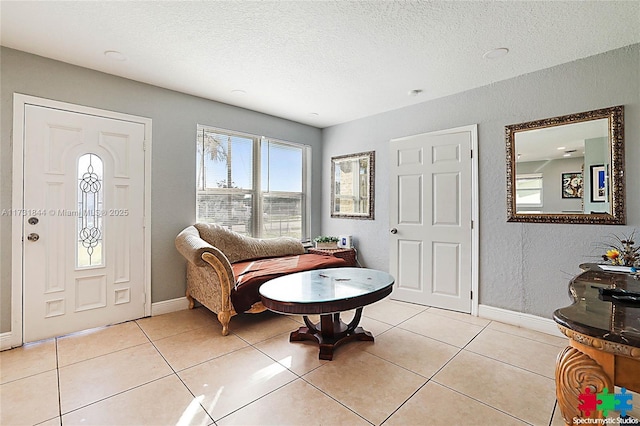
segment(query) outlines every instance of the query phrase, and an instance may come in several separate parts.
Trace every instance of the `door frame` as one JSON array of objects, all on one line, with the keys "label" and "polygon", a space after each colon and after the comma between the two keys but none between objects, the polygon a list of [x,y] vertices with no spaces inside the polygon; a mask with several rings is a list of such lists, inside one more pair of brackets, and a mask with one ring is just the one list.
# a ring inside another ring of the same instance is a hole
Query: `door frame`
[{"label": "door frame", "polygon": [[[151,316],[151,155],[152,119],[138,116],[31,96],[18,93],[14,93],[13,106],[13,128],[12,137],[13,159],[12,182],[12,210],[24,210],[24,188],[23,184],[24,170],[24,144],[25,106],[30,105],[95,116],[137,123],[144,125],[144,221],[143,225],[144,241],[144,308],[145,316]],[[12,269],[11,274],[11,347],[21,346],[24,342],[23,303],[24,281],[23,236],[23,215],[13,214],[11,228]]]},{"label": "door frame", "polygon": [[471,231],[471,288],[472,294],[470,315],[474,316],[478,316],[479,312],[479,200],[478,145],[478,124],[472,124],[464,126],[441,130],[421,133],[395,138],[392,140],[404,139],[416,136],[425,135],[439,135],[455,133],[468,132],[471,134],[471,217],[472,222]]}]

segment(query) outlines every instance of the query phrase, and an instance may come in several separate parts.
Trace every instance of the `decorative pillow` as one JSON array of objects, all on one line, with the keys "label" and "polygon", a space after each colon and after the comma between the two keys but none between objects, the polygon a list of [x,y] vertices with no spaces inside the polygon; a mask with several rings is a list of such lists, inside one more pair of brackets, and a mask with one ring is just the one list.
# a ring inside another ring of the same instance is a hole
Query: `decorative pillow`
[{"label": "decorative pillow", "polygon": [[199,232],[201,238],[221,251],[225,254],[231,263],[247,260],[271,257],[304,254],[304,247],[300,241],[289,237],[283,237],[264,239],[259,239],[245,236],[225,228],[216,224],[198,223],[194,225]]}]

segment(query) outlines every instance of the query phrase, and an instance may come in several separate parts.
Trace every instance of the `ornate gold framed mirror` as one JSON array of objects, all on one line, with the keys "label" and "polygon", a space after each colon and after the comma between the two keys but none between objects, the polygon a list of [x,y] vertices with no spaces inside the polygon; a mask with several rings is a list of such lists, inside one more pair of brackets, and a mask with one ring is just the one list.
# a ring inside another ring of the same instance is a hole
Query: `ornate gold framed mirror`
[{"label": "ornate gold framed mirror", "polygon": [[624,162],[624,106],[615,106],[608,108],[505,126],[507,174],[507,221],[512,222],[597,224],[626,224]]},{"label": "ornate gold framed mirror", "polygon": [[340,218],[365,219],[374,219],[375,175],[375,151],[332,157],[331,162],[331,217]]}]

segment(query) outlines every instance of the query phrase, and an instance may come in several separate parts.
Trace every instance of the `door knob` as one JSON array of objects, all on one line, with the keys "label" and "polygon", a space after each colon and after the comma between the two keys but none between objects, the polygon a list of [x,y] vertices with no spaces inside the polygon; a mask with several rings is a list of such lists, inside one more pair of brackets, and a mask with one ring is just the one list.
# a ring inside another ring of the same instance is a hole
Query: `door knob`
[{"label": "door knob", "polygon": [[34,242],[38,240],[39,239],[39,235],[36,233],[30,233],[27,237],[28,240],[30,241],[34,241]]},{"label": "door knob", "polygon": [[396,234],[398,232],[396,228],[393,228],[390,230],[391,234]]}]

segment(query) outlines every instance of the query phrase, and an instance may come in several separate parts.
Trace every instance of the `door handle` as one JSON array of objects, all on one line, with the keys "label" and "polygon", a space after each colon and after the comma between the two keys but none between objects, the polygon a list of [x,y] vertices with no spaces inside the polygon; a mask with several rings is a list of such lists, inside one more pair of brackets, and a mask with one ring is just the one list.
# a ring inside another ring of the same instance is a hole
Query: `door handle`
[{"label": "door handle", "polygon": [[396,228],[392,228],[390,231],[391,234],[396,234],[398,232]]},{"label": "door handle", "polygon": [[30,233],[27,237],[28,240],[34,242],[39,240],[39,235],[36,233]]}]

